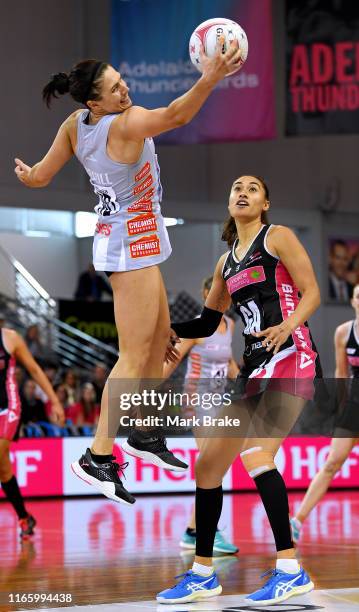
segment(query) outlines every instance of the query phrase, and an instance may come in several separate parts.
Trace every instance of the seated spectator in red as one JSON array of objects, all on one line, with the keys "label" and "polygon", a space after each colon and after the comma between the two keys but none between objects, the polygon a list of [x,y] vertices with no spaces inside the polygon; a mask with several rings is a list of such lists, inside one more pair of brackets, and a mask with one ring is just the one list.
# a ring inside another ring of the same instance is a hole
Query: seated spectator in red
[{"label": "seated spectator in red", "polygon": [[30,422],[36,423],[41,421],[48,422],[50,421],[46,413],[44,403],[36,397],[36,385],[35,381],[31,379],[27,379],[24,383],[21,392],[22,419],[22,423],[26,424]]},{"label": "seated spectator in red", "polygon": [[100,412],[100,405],[96,401],[96,395],[94,387],[91,383],[88,382],[83,385],[81,390],[80,401],[67,407],[66,412],[66,418],[70,419],[74,425],[78,426],[87,425],[93,425],[97,424],[98,419]]},{"label": "seated spectator in red", "polygon": [[[68,405],[68,396],[66,388],[64,384],[60,383],[56,385],[54,385],[54,390],[59,400],[59,401],[65,409]],[[52,411],[52,405],[50,401],[49,400],[45,402],[45,410],[48,417],[49,419]]]}]

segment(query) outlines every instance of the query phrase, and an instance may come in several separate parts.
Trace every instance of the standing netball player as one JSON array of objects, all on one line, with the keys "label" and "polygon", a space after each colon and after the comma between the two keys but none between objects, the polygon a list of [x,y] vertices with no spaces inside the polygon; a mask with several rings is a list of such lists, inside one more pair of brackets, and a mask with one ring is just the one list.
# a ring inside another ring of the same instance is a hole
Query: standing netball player
[{"label": "standing netball player", "polygon": [[64,411],[48,379],[43,371],[32,356],[24,341],[14,330],[3,328],[0,331],[0,480],[2,488],[8,500],[12,505],[19,519],[20,533],[21,538],[25,539],[33,534],[36,521],[27,511],[15,476],[12,469],[10,458],[10,443],[17,438],[21,416],[21,406],[15,374],[16,361],[20,362],[26,369],[35,382],[41,387],[51,403],[51,421],[63,425],[65,421]]},{"label": "standing netball player", "polygon": [[[171,249],[160,207],[162,195],[158,164],[152,137],[186,124],[196,115],[218,82],[227,74],[240,66],[240,53],[237,42],[232,43],[226,53],[221,54],[221,39],[216,54],[211,60],[202,53],[203,74],[193,87],[167,107],[150,110],[133,105],[129,95],[129,88],[119,72],[105,61],[86,60],[75,65],[69,74],[61,73],[55,74],[42,93],[48,105],[53,97],[69,92],[74,100],[86,106],[86,110],[77,110],[62,124],[50,149],[40,162],[31,167],[19,159],[15,159],[17,176],[27,187],[45,187],[75,153],[84,167],[99,201],[95,209],[98,215],[93,252],[93,263],[96,271],[105,271],[109,275],[114,297],[115,318],[119,339],[120,356],[108,379],[136,380],[161,379],[163,360],[169,336],[170,325],[166,292],[158,265],[169,257]],[[112,450],[117,427],[108,428],[114,416],[108,414],[109,391],[107,383],[103,393],[99,423],[93,446],[72,467],[76,474],[112,500],[133,504],[134,499],[124,488],[118,475],[119,466],[113,461]],[[155,461],[168,469],[182,470],[188,467],[168,451],[163,436],[156,431],[144,432],[136,431],[131,434],[128,444],[132,453]]]},{"label": "standing netball player", "polygon": [[[184,392],[201,394],[210,392],[224,394],[228,379],[235,379],[239,373],[239,369],[232,355],[232,343],[234,327],[234,320],[224,314],[219,324],[213,335],[208,338],[183,339],[178,348],[177,360],[167,362],[164,367],[163,375],[166,380],[172,374],[184,358],[188,356],[187,366],[184,379],[185,383]],[[196,550],[196,534],[195,513],[193,508],[188,526],[182,537],[180,544],[183,549]],[[213,551],[225,554],[235,554],[239,548],[225,539],[223,534],[217,527],[214,543]],[[203,280],[202,295],[204,302],[208,296],[214,277],[209,277]],[[196,443],[199,449],[203,446],[204,437],[196,437]]]},{"label": "standing netball player", "polygon": [[294,542],[298,542],[302,525],[309,514],[326,493],[335,475],[341,468],[353,448],[359,441],[359,313],[359,284],[354,287],[351,303],[355,312],[355,319],[345,322],[336,328],[334,338],[336,362],[335,378],[346,379],[350,378],[344,399],[342,409],[337,422],[327,459],[323,467],[313,479],[295,517],[291,519],[293,538]]},{"label": "standing netball player", "polygon": [[[319,290],[309,257],[294,233],[286,227],[266,225],[266,213],[270,205],[268,188],[261,178],[254,176],[241,176],[232,185],[229,200],[229,217],[222,237],[232,249],[218,260],[213,283],[200,318],[171,326],[178,337],[203,337],[211,335],[216,329],[231,300],[243,321],[245,342],[244,365],[239,376],[255,426],[251,436],[240,430],[230,434],[237,437],[207,437],[196,464],[196,555],[193,567],[176,586],[160,593],[156,598],[162,603],[186,602],[219,594],[222,590],[212,566],[212,549],[223,500],[222,479],[239,452],[248,474],[253,478],[265,508],[274,536],[277,552],[276,566],[265,585],[247,597],[246,602],[253,604],[274,604],[312,590],[313,584],[296,559],[290,530],[288,498],[284,481],[274,462],[275,454],[313,391],[317,354],[313,349],[306,321],[320,304]],[[277,420],[282,435],[268,433],[274,430],[268,428]],[[262,434],[256,437],[256,428],[260,429],[262,417]],[[267,388],[263,394],[263,381]]]}]

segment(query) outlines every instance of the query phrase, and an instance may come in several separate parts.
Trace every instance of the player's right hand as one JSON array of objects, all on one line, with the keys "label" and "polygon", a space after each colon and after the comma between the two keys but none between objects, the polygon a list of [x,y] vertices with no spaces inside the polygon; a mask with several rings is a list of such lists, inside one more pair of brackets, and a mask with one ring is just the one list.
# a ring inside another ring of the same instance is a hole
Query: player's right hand
[{"label": "player's right hand", "polygon": [[222,35],[218,40],[216,54],[211,58],[207,57],[202,46],[200,50],[200,56],[203,70],[202,71],[202,76],[216,83],[222,79],[228,74],[240,68],[241,64],[241,51],[237,40],[231,41],[227,50],[224,54],[222,50],[225,39]]}]

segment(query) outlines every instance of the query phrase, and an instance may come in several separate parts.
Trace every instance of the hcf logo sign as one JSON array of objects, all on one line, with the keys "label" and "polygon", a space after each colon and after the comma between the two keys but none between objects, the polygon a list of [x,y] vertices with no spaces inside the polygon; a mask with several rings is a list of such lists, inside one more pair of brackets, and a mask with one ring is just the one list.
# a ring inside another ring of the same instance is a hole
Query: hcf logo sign
[{"label": "hcf logo sign", "polygon": [[19,450],[10,453],[10,458],[12,463],[16,462],[16,474],[19,486],[24,487],[28,486],[29,482],[29,475],[38,472],[39,464],[42,459],[42,452],[39,450]]}]

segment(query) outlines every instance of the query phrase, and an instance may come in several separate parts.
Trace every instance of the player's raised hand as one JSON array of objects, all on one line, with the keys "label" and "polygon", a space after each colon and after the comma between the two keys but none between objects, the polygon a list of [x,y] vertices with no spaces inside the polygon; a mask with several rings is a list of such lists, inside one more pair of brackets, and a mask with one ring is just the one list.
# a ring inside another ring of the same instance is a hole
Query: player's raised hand
[{"label": "player's raised hand", "polygon": [[225,36],[220,36],[217,43],[217,50],[215,55],[211,59],[206,55],[202,46],[200,50],[200,57],[203,70],[202,71],[203,76],[215,82],[218,82],[230,73],[237,70],[241,65],[241,51],[237,40],[231,41],[227,50],[224,50],[225,42]]}]

